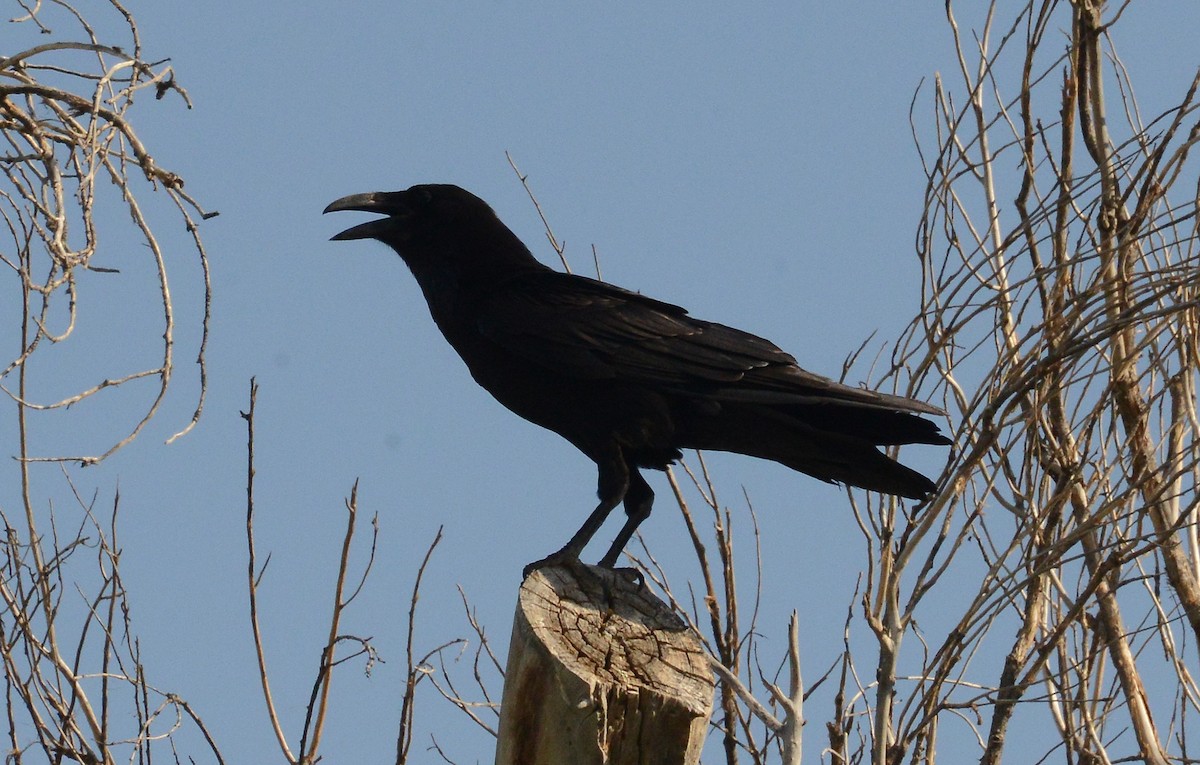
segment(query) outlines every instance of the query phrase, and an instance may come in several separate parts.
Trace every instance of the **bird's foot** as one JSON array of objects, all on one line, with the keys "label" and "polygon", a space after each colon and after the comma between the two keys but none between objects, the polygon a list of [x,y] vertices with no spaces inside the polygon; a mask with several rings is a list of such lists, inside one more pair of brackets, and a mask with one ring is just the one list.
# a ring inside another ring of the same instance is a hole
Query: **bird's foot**
[{"label": "bird's foot", "polygon": [[642,571],[633,567],[611,567],[613,573],[628,580],[640,588],[645,587],[645,577]]},{"label": "bird's foot", "polygon": [[615,543],[613,546],[599,562],[599,567],[611,570],[616,574],[628,579],[639,587],[645,586],[645,577],[639,569],[632,567],[619,567],[615,565],[623,552],[623,546]]},{"label": "bird's foot", "polygon": [[638,588],[645,588],[645,578],[641,570],[631,567],[614,567],[602,561],[596,568],[583,563],[577,554],[567,549],[563,549],[524,567],[522,574],[523,580],[528,578],[534,572],[544,568],[559,567],[569,570],[579,584],[600,593],[604,603],[612,600],[613,579],[623,579]]},{"label": "bird's foot", "polygon": [[527,565],[522,570],[522,580],[526,579],[534,572],[543,568],[561,566],[574,570],[584,565],[576,552],[565,548]]}]

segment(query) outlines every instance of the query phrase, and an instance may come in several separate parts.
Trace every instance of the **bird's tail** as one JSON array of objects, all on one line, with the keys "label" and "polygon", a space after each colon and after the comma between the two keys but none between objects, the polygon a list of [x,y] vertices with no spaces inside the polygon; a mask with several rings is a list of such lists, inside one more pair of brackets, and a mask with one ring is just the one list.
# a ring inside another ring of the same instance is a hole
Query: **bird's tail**
[{"label": "bird's tail", "polygon": [[876,447],[915,443],[934,444],[952,443],[938,429],[936,424],[912,413],[858,403],[826,400],[809,404],[797,404],[785,407],[727,403],[716,417],[709,420],[703,433],[690,434],[688,445],[696,448],[735,452],[772,460],[819,479],[914,499],[923,499],[936,490],[936,485],[929,478],[891,459]]}]

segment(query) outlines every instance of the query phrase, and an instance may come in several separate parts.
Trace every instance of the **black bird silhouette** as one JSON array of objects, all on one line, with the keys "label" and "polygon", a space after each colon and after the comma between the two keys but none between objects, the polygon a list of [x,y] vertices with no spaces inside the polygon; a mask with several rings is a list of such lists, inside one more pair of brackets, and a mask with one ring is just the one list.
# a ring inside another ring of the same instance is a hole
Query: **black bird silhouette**
[{"label": "black bird silhouette", "polygon": [[466,364],[475,381],[511,411],[566,438],[597,464],[599,503],[565,547],[525,568],[525,574],[543,565],[574,561],[613,509],[623,501],[627,519],[600,565],[612,568],[637,527],[650,513],[654,495],[639,469],[665,469],[687,448],[735,452],[775,461],[816,478],[920,500],[937,489],[930,479],[892,460],[875,447],[913,443],[950,444],[935,424],[917,414],[942,415],[941,409],[915,400],[846,386],[799,368],[794,358],[767,340],[733,328],[689,317],[685,309],[588,278],[557,272],[540,263],[483,200],[454,185],[416,185],[404,191],[357,194],[334,200],[324,212],[355,210],[386,215],[335,234],[333,240],[376,239],[394,248],[415,276],[438,327]]}]

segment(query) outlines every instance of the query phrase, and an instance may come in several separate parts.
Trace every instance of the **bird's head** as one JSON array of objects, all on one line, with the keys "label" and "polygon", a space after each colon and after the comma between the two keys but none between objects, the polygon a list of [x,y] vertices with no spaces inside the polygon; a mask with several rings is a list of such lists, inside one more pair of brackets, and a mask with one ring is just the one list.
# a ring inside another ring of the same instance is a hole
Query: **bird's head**
[{"label": "bird's head", "polygon": [[467,220],[494,218],[494,214],[484,201],[455,185],[441,184],[421,184],[402,191],[353,194],[336,200],[323,209],[325,213],[350,210],[379,213],[387,216],[351,227],[333,236],[332,240],[376,239],[392,246],[402,252],[410,245],[445,236]]},{"label": "bird's head", "polygon": [[351,227],[333,236],[333,240],[375,239],[392,247],[402,258],[426,291],[447,282],[488,281],[505,278],[514,272],[529,269],[544,269],[512,231],[502,223],[488,204],[464,189],[449,184],[423,184],[401,191],[357,194],[340,198],[327,206],[323,212],[351,210],[379,213],[386,216]]}]

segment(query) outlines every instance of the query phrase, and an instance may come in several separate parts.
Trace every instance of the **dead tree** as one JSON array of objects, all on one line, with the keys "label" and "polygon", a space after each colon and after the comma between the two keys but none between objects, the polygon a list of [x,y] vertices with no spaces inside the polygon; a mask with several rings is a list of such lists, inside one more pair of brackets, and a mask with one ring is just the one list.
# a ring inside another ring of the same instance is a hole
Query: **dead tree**
[{"label": "dead tree", "polygon": [[[958,457],[948,466],[941,497],[919,517],[903,518],[887,505],[866,504],[860,517],[873,557],[862,608],[877,645],[873,687],[846,690],[869,713],[872,762],[931,761],[939,750],[940,725],[964,725],[978,743],[980,761],[994,764],[1016,746],[1025,761],[1063,749],[1080,761],[1107,762],[1127,758],[1158,764],[1186,755],[1200,696],[1192,672],[1200,630],[1196,479],[1200,456],[1196,410],[1197,356],[1197,167],[1191,152],[1200,136],[1196,75],[1170,102],[1151,105],[1134,99],[1134,79],[1119,57],[1122,21],[1138,7],[1076,0],[1030,3],[1016,10],[993,2],[966,29],[953,2],[946,8],[957,65],[914,100],[914,130],[927,175],[926,205],[916,241],[926,277],[921,311],[896,350],[888,377],[904,389],[940,392],[957,428]],[[915,622],[954,602],[957,615],[944,634],[916,633]],[[1057,731],[1051,740],[1034,731]]]},{"label": "dead tree", "polygon": [[496,761],[498,765],[552,765],[565,762],[601,765],[630,765],[647,762],[693,765],[699,760],[712,708],[714,681],[706,656],[687,625],[647,589],[610,570],[581,566],[545,568],[533,573],[522,585],[510,646],[500,718]]},{"label": "dead tree", "polygon": [[[173,380],[176,318],[167,284],[166,261],[148,211],[159,200],[192,231],[194,252],[207,275],[207,260],[195,226],[206,215],[182,189],[182,179],[159,165],[135,131],[134,101],[146,93],[188,105],[170,67],[145,60],[134,18],[115,0],[100,7],[125,25],[120,39],[100,39],[84,15],[67,3],[7,3],[5,43],[17,48],[0,57],[0,220],[0,257],[8,283],[3,316],[20,340],[19,352],[0,368],[0,387],[14,404],[16,436],[6,457],[16,458],[20,477],[16,512],[0,509],[6,531],[0,565],[0,646],[5,682],[7,759],[102,763],[150,761],[152,750],[185,746],[207,760],[222,760],[215,743],[186,699],[153,686],[142,662],[119,566],[118,497],[107,507],[74,484],[68,465],[97,463],[133,441],[158,411]],[[147,304],[160,307],[160,321],[147,327],[148,342],[159,344],[158,360],[150,369],[71,369],[75,392],[50,396],[33,384],[29,373],[50,346],[69,342],[81,320],[78,306],[87,298],[91,278],[119,278],[119,270],[145,267],[157,274],[159,289],[147,295]],[[118,429],[103,448],[62,454],[32,454],[30,437],[42,412],[103,405],[104,391],[154,380],[141,412],[128,421],[112,418]],[[103,247],[105,232],[130,222],[144,244],[147,260],[135,262]],[[199,349],[201,392],[192,417],[177,433],[186,433],[201,415],[204,385],[204,342]],[[57,481],[71,499],[56,506],[47,497],[49,481]],[[112,221],[95,213],[109,202],[125,210]],[[207,335],[207,307],[198,321],[202,337]],[[207,277],[197,290],[208,297]]]}]

